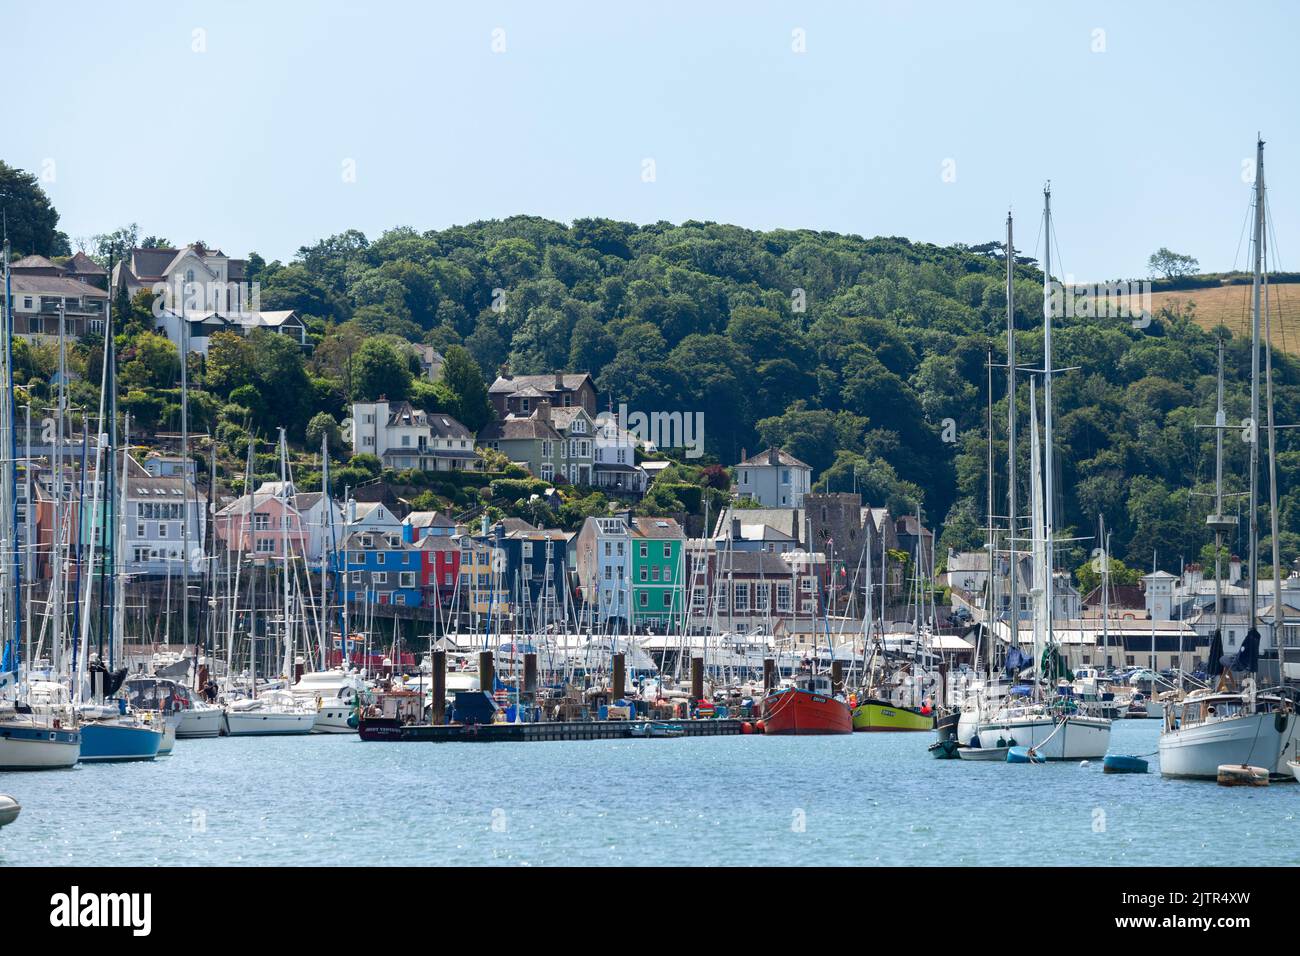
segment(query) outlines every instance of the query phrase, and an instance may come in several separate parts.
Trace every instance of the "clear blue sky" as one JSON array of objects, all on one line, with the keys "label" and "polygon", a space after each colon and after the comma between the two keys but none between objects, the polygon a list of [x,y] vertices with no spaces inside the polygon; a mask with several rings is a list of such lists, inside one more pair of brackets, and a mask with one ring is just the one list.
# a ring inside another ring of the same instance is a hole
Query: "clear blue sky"
[{"label": "clear blue sky", "polygon": [[[145,233],[287,260],[299,246],[353,226],[373,237],[395,224],[426,229],[523,212],[563,220],[594,214],[635,221],[708,219],[758,228],[803,227],[949,243],[996,239],[1010,204],[1018,219],[1018,247],[1035,253],[1042,182],[1052,179],[1063,270],[1081,279],[1143,275],[1147,255],[1161,244],[1197,256],[1205,270],[1245,264],[1238,246],[1249,196],[1240,167],[1264,132],[1279,266],[1300,270],[1300,127],[1296,105],[1300,5],[1292,3],[681,3],[177,2],[4,4],[0,40],[7,81],[0,159],[55,178],[46,184],[70,237],[92,235],[135,220]],[[792,52],[795,29],[805,30],[806,53]],[[646,158],[655,160],[655,182],[641,180]],[[493,52],[493,30],[504,30],[505,52]],[[344,160],[355,161],[356,182],[344,182]],[[955,182],[943,181],[945,159],[955,162]],[[1093,52],[1096,29],[1104,30],[1104,52]],[[207,52],[193,52],[199,29]]]}]

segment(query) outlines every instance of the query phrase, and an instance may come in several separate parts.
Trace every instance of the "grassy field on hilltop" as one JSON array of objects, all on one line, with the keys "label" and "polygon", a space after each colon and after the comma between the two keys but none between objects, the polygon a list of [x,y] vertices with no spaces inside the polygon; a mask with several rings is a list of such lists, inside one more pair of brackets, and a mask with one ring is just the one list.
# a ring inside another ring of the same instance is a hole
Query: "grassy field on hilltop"
[{"label": "grassy field on hilltop", "polygon": [[[1157,315],[1165,307],[1176,312],[1186,312],[1191,305],[1193,318],[1199,326],[1210,331],[1221,325],[1232,331],[1234,335],[1250,336],[1252,288],[1250,284],[1234,284],[1197,289],[1152,292],[1152,312]],[[1273,321],[1273,341],[1278,348],[1293,354],[1300,354],[1300,283],[1269,284],[1269,308]],[[1130,308],[1138,305],[1130,301]]]}]

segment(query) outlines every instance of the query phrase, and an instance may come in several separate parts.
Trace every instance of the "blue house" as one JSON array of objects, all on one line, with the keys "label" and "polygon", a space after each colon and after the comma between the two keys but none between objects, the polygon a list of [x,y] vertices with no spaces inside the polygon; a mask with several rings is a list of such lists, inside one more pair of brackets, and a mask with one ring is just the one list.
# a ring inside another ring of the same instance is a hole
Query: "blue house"
[{"label": "blue house", "polygon": [[344,588],[347,601],[415,607],[421,606],[424,551],[403,539],[403,534],[372,531],[358,531],[348,536],[342,549],[336,553],[336,566],[341,568],[345,558],[347,570]]},{"label": "blue house", "polygon": [[569,534],[559,529],[539,529],[519,519],[508,519],[491,528],[486,538],[481,535],[476,537],[500,548],[505,554],[505,570],[502,586],[515,606],[524,625],[528,627],[563,621],[565,616],[565,591],[568,574]]}]

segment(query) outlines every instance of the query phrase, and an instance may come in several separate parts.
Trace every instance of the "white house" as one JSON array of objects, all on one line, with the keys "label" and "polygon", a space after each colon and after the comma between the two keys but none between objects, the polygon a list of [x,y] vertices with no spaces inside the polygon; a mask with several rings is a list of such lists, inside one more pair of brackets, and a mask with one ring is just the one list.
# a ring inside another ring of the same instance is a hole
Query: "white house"
[{"label": "white house", "polygon": [[738,494],[758,502],[765,507],[794,508],[802,507],[804,496],[809,492],[811,484],[811,467],[784,451],[773,447],[740,462],[736,467],[736,482]]},{"label": "white house", "polygon": [[596,487],[627,493],[644,494],[649,484],[648,474],[636,461],[635,453],[638,442],[630,431],[620,427],[616,419],[609,415],[601,415],[594,421],[594,482]]},{"label": "white house", "polygon": [[460,422],[446,413],[434,412],[429,413],[416,409],[407,401],[392,403],[382,398],[375,402],[359,402],[352,405],[351,437],[353,454],[364,453],[376,455],[386,467],[400,470],[413,468],[425,471],[448,471],[473,470],[479,467],[474,435]]},{"label": "white house", "polygon": [[587,518],[575,539],[576,561],[579,585],[590,614],[599,627],[617,621],[630,619],[632,578],[631,573],[631,534],[626,514]]}]

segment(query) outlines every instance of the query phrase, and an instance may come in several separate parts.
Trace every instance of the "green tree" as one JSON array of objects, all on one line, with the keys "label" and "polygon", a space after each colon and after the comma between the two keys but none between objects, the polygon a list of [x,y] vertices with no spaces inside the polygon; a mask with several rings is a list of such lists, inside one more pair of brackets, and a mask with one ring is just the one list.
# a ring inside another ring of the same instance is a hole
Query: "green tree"
[{"label": "green tree", "polygon": [[353,357],[351,365],[352,399],[371,402],[383,395],[392,401],[398,401],[406,398],[410,388],[412,376],[409,364],[404,356],[388,341],[372,338],[364,342]]},{"label": "green tree", "polygon": [[444,356],[444,361],[442,382],[456,398],[456,416],[470,431],[477,432],[493,418],[493,411],[481,370],[474,358],[466,348],[453,345]]},{"label": "green tree", "polygon": [[0,207],[5,213],[7,233],[13,254],[20,256],[33,254],[47,257],[69,255],[71,251],[68,237],[57,229],[59,215],[40,186],[36,176],[0,161]]}]

